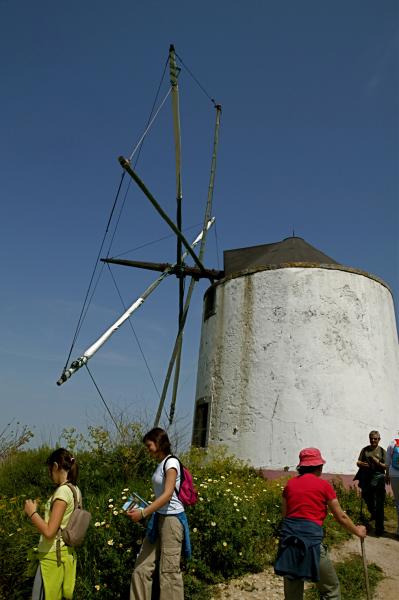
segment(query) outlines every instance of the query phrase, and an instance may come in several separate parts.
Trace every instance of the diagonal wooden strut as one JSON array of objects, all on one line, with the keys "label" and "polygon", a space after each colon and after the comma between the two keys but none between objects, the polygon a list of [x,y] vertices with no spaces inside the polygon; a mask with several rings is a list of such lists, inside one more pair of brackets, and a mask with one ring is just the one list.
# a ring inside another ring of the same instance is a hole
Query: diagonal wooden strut
[{"label": "diagonal wooden strut", "polygon": [[137,184],[147,197],[157,211],[168,224],[173,231],[180,239],[188,252],[202,272],[204,272],[205,268],[200,261],[183,234],[165,212],[148,189],[140,178],[132,168],[128,160],[121,155],[118,159],[121,165]]}]

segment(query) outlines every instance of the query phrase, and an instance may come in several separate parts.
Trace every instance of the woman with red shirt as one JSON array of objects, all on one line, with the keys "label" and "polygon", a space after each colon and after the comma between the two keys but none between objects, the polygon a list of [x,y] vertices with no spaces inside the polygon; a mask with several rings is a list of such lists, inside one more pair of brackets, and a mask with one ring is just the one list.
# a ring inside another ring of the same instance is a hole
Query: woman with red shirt
[{"label": "woman with red shirt", "polygon": [[320,478],[325,461],[317,448],[304,448],[299,455],[300,460],[297,470],[300,475],[289,480],[283,492],[282,512],[283,516],[279,550],[275,565],[275,573],[284,576],[284,588],[285,600],[303,600],[304,580],[315,581],[322,599],[328,600],[340,600],[340,588],[336,573],[325,547],[322,543],[323,535],[322,525],[329,509],[336,521],[351,533],[361,538],[366,538],[366,527],[356,526],[340,506],[333,488],[328,482]]}]

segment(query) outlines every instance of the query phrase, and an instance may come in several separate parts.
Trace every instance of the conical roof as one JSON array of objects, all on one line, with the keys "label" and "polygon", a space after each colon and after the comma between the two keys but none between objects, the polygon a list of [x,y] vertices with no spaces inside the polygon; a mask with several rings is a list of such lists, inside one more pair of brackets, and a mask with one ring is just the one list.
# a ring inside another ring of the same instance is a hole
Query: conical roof
[{"label": "conical roof", "polygon": [[224,268],[225,276],[252,268],[268,267],[271,265],[275,265],[299,263],[308,263],[316,265],[339,265],[336,261],[305,241],[303,238],[292,236],[279,242],[254,246],[250,247],[224,251]]}]

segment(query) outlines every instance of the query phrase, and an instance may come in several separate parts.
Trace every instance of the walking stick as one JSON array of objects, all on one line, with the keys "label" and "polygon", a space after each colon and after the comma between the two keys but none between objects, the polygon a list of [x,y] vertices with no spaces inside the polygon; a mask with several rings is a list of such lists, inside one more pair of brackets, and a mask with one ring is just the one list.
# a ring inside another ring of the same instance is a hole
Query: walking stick
[{"label": "walking stick", "polygon": [[364,523],[363,508],[363,497],[361,494],[360,511],[360,522],[363,523]]},{"label": "walking stick", "polygon": [[367,563],[365,549],[365,545],[364,538],[360,538],[361,544],[361,548],[363,564],[365,580],[366,588],[366,592],[367,600],[371,600],[370,588],[369,581]]}]

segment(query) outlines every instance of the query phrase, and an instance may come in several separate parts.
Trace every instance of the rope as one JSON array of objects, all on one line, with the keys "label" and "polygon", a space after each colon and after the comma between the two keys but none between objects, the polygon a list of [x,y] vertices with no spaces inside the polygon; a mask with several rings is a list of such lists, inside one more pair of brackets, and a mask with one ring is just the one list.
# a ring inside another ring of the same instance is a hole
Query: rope
[{"label": "rope", "polygon": [[87,300],[91,289],[92,284],[99,261],[103,246],[104,246],[106,237],[108,233],[110,225],[117,202],[124,178],[125,174],[125,170],[121,176],[120,182],[117,191],[113,204],[109,217],[106,228],[100,247],[95,263],[92,273],[87,291],[85,296],[82,308],[73,338],[71,346],[65,365],[64,370],[66,370],[69,361],[78,335],[83,322],[83,318],[87,311],[85,312]]},{"label": "rope", "polygon": [[130,156],[129,157],[129,161],[131,161],[133,157],[137,150],[144,140],[148,132],[166,101],[172,90],[172,88],[170,87],[162,102],[141,137],[137,143]]},{"label": "rope", "polygon": [[[150,377],[156,391],[159,398],[160,394],[156,384],[150,368],[139,340],[131,321],[129,317],[128,321],[138,346],[143,359]],[[126,307],[115,279],[112,272],[109,264],[107,264],[109,271],[117,292],[121,301],[121,302],[125,312],[128,308]]]},{"label": "rope", "polygon": [[[165,62],[160,82],[157,89],[147,122],[146,129],[141,139],[138,143],[130,156],[130,160],[131,160],[136,151],[137,147],[144,141],[145,136],[163,105],[165,101],[171,90],[169,89],[168,93],[158,110],[152,121],[151,119],[160,91],[165,75],[169,60],[169,55]],[[135,163],[137,165],[138,156]],[[139,154],[140,156],[141,147]]]},{"label": "rope", "polygon": [[[113,258],[116,258],[121,257],[129,253],[131,253],[143,248],[160,242],[171,238],[176,236],[172,233],[167,235],[151,241],[128,250],[121,253],[113,256]],[[183,229],[184,230],[181,231],[186,232],[199,227],[203,223],[198,223],[196,224]]]},{"label": "rope", "polygon": [[197,84],[206,96],[212,103],[216,108],[216,103],[214,99],[209,94],[199,81],[177,53],[175,53],[176,56],[180,62],[184,67]]},{"label": "rope", "polygon": [[[89,301],[88,299],[101,254],[107,237],[122,185],[126,172],[123,171],[105,231],[95,263],[82,307],[69,352],[64,367],[64,371],[67,369],[70,358],[78,336],[100,278],[102,271],[102,267],[101,269]],[[143,142],[145,136],[164,103],[171,90],[168,93],[151,122],[152,114],[159,95],[169,60],[169,56],[165,63],[162,74],[148,120],[146,130],[133,152],[131,158],[140,145],[140,150],[135,163],[136,165],[140,155]],[[107,254],[108,258],[112,245],[123,210],[128,192],[130,188],[131,180],[129,181],[125,195],[111,239]]]},{"label": "rope", "polygon": [[83,315],[79,329],[78,334],[80,333],[80,330],[83,325],[83,321],[85,320],[87,314],[92,301],[101,277],[104,267],[104,263],[101,263],[100,269],[99,269],[96,281],[94,285],[89,299]]},{"label": "rope", "polygon": [[108,259],[111,251],[111,250],[116,234],[122,215],[126,202],[128,192],[129,192],[132,180],[130,177],[129,180],[125,193],[119,212],[116,221],[113,233],[111,237],[106,256]]},{"label": "rope", "polygon": [[[170,90],[162,103],[153,119],[151,120],[154,110],[157,101],[159,96],[160,91],[165,75],[166,70],[168,63],[168,58],[166,59],[162,74],[155,96],[147,121],[146,128],[144,133],[137,144],[130,157],[130,161],[138,148],[139,150],[134,163],[134,166],[136,166],[140,157],[145,137],[148,132],[171,90]],[[112,237],[110,243],[107,254],[108,259],[111,249],[116,233],[124,208],[132,180],[130,178],[121,207],[119,213]]]},{"label": "rope", "polygon": [[123,435],[123,433],[114,417],[113,416],[101,392],[96,382],[95,381],[93,376],[86,363],[86,368],[93,383],[100,396],[103,403],[115,426],[121,436]]}]

